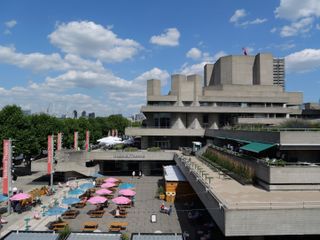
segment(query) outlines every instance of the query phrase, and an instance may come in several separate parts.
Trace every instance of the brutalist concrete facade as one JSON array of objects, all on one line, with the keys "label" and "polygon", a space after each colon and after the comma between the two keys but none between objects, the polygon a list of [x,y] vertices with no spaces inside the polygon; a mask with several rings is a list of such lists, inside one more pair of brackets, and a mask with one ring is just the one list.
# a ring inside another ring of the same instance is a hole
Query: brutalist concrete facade
[{"label": "brutalist concrete facade", "polygon": [[[277,74],[274,70],[274,57],[270,54],[259,54],[255,56],[233,56],[233,55],[222,57],[214,64],[207,64],[204,68],[204,79],[199,75],[193,75],[187,76],[179,74],[172,75],[171,84],[171,89],[167,95],[161,95],[161,80],[153,79],[147,81],[147,105],[142,107],[141,110],[147,118],[144,128],[139,129],[139,134],[136,134],[136,130],[128,128],[125,133],[128,135],[141,135],[145,146],[159,146],[165,148],[173,148],[173,142],[180,142],[179,137],[190,137],[189,130],[217,129],[226,125],[233,125],[238,123],[274,125],[293,117],[294,118],[301,115],[301,108],[303,96],[301,92],[285,92],[283,85],[274,80]],[[180,130],[175,139],[166,139],[167,135],[163,134],[164,129],[178,129]],[[151,137],[160,136],[152,139],[152,143],[149,144]]]}]

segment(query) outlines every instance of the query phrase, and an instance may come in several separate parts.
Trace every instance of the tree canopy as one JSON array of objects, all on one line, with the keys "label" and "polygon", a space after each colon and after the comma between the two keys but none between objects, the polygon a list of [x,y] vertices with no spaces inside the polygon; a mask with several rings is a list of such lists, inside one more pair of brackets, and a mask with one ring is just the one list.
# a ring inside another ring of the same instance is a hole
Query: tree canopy
[{"label": "tree canopy", "polygon": [[79,147],[84,149],[85,135],[86,130],[90,130],[90,143],[95,143],[100,138],[107,135],[112,129],[117,129],[120,135],[124,134],[125,128],[130,124],[129,120],[120,115],[111,115],[107,117],[88,118],[81,117],[78,119],[70,119],[72,118],[61,119],[45,114],[24,115],[22,109],[14,104],[3,108],[0,112],[0,156],[2,162],[3,139],[13,139],[14,151],[14,155],[18,155],[23,152],[26,155],[37,155],[43,150],[47,150],[47,136],[51,134],[57,135],[58,131],[63,133],[63,147],[70,148],[73,146],[73,135],[75,131],[78,131],[79,137],[78,136]]}]

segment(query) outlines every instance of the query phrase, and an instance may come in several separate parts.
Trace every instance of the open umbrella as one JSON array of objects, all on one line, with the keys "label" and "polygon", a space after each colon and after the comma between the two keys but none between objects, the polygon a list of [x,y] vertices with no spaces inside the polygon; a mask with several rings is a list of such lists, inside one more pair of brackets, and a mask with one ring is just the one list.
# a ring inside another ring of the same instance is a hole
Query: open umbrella
[{"label": "open umbrella", "polygon": [[111,182],[112,183],[119,182],[119,179],[111,177],[108,178],[103,181],[106,182]]},{"label": "open umbrella", "polygon": [[112,202],[119,205],[124,204],[128,204],[132,201],[128,198],[124,197],[120,196],[121,197],[117,197],[113,199],[112,198]]},{"label": "open umbrella", "polygon": [[64,198],[62,201],[63,204],[70,205],[77,203],[81,202],[80,201],[80,200],[79,198],[71,197],[67,197],[69,198]]},{"label": "open umbrella", "polygon": [[67,193],[70,195],[79,195],[84,193],[84,190],[80,189],[81,188],[77,188],[72,190],[71,190]]},{"label": "open umbrella", "polygon": [[18,201],[27,199],[31,197],[32,196],[26,193],[19,193],[14,195],[9,199],[12,201]]},{"label": "open umbrella", "polygon": [[94,204],[101,204],[106,202],[107,200],[107,198],[100,196],[93,196],[95,197],[91,197],[88,201],[89,203]]},{"label": "open umbrella", "polygon": [[8,197],[2,194],[0,196],[0,202],[3,202],[8,200]]},{"label": "open umbrella", "polygon": [[94,187],[93,183],[87,182],[89,183],[84,183],[79,186],[80,189],[85,190],[89,189]]},{"label": "open umbrella", "polygon": [[119,189],[126,189],[135,188],[135,185],[134,184],[126,183],[122,183],[119,185]]},{"label": "open umbrella", "polygon": [[116,186],[116,184],[109,182],[107,182],[103,184],[102,183],[101,188],[111,188]]},{"label": "open umbrella", "polygon": [[105,189],[100,189],[95,192],[95,193],[99,195],[109,195],[113,193],[111,190]]},{"label": "open umbrella", "polygon": [[122,189],[124,190],[120,190],[119,193],[121,195],[128,196],[132,197],[130,196],[135,196],[136,194],[136,192],[130,189]]},{"label": "open umbrella", "polygon": [[67,209],[65,208],[58,207],[54,207],[49,209],[48,210],[46,213],[47,216],[54,216],[63,214],[66,210],[67,212]]}]

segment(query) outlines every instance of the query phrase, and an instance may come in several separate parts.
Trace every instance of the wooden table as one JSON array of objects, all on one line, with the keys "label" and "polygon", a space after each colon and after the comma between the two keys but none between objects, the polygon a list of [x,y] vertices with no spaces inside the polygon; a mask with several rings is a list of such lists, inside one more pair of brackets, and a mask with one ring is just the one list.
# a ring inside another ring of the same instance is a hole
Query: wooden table
[{"label": "wooden table", "polygon": [[66,222],[61,222],[57,223],[53,223],[52,226],[52,230],[54,231],[63,230],[67,225],[68,227],[68,223]]},{"label": "wooden table", "polygon": [[92,232],[98,228],[98,224],[97,222],[93,222],[90,221],[86,222],[82,225],[84,226],[82,230],[82,231],[91,232]]}]

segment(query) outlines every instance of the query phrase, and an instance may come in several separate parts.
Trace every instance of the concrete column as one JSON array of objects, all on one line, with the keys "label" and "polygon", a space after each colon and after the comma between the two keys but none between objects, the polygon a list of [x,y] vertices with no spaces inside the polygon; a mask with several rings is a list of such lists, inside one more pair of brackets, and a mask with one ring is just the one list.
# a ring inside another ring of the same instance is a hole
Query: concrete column
[{"label": "concrete column", "polygon": [[148,137],[141,137],[141,149],[147,149],[148,147]]}]

